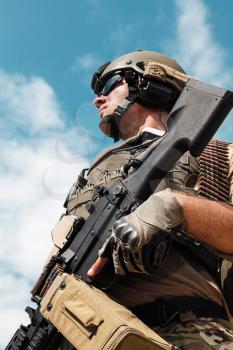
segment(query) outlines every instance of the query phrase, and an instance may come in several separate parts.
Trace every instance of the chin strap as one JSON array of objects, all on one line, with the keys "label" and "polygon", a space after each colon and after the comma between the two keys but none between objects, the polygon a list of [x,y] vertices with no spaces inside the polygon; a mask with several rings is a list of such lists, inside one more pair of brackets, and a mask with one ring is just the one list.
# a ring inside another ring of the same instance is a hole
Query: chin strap
[{"label": "chin strap", "polygon": [[135,93],[130,93],[117,107],[114,112],[113,115],[110,115],[103,117],[99,125],[100,129],[102,130],[101,126],[107,123],[110,127],[110,131],[108,136],[112,137],[116,143],[119,139],[119,129],[120,121],[123,115],[134,102],[137,98],[138,97],[138,93],[133,92]]}]

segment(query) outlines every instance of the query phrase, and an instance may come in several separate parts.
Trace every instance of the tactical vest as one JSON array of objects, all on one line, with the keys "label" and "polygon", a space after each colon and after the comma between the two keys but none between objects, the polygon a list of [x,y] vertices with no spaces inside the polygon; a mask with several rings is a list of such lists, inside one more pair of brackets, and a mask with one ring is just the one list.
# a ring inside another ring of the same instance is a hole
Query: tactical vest
[{"label": "tactical vest", "polygon": [[[98,199],[98,192],[94,190],[101,185],[109,187],[116,179],[124,177],[123,167],[129,160],[139,156],[143,160],[143,155],[153,141],[147,141],[142,144],[138,143],[138,138],[133,138],[119,146],[108,149],[98,156],[91,166],[85,179],[79,176],[75,184],[73,185],[66,201],[67,214],[78,215],[87,218],[91,211],[91,207]],[[224,254],[218,253],[199,244],[195,244],[193,240],[187,240],[182,237],[177,236],[175,244],[181,245],[185,249],[189,249],[194,259],[199,259],[204,263],[211,273],[215,275],[217,280],[221,286],[231,314],[233,314],[232,285],[233,287],[233,258]],[[200,167],[200,159],[193,158],[187,151],[180,159],[173,168],[161,182],[156,191],[160,191],[168,187],[176,190],[190,193],[195,195],[199,194],[208,198],[208,195],[195,189],[201,171],[203,171],[203,161]],[[208,170],[204,175],[208,177]],[[209,191],[207,185],[207,192]]]}]

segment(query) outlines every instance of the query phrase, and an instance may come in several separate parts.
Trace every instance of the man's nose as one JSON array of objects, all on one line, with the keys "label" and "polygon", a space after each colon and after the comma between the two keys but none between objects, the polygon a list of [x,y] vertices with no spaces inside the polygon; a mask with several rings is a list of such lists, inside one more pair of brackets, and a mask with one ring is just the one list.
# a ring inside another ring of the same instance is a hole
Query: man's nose
[{"label": "man's nose", "polygon": [[102,95],[98,97],[96,97],[93,101],[93,105],[94,103],[95,107],[99,109],[101,106],[102,105],[106,102],[107,99],[106,96]]}]

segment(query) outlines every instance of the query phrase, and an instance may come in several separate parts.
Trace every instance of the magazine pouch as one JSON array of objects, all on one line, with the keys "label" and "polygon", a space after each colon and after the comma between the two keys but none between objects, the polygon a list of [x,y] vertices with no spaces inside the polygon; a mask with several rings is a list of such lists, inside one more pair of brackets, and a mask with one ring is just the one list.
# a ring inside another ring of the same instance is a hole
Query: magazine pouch
[{"label": "magazine pouch", "polygon": [[56,278],[53,283],[41,301],[41,307],[40,311],[45,318],[52,323],[65,338],[78,350],[127,350],[131,349],[136,350],[149,350],[174,349],[174,347],[168,343],[154,332],[135,316],[133,313],[123,306],[117,303],[100,290],[82,281],[79,277],[64,273]]}]

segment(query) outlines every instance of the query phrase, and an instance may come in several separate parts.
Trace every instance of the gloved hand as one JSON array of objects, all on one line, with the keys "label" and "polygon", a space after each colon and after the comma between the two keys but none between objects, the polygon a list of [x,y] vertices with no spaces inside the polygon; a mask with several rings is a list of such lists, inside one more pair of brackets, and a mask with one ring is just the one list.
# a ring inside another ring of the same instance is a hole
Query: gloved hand
[{"label": "gloved hand", "polygon": [[154,273],[157,266],[163,262],[168,252],[171,240],[169,233],[177,228],[182,226],[184,220],[182,208],[177,200],[172,194],[171,189],[169,189],[153,194],[131,214],[123,217],[114,223],[112,230],[112,234],[99,251],[99,256],[108,256],[110,250],[112,256],[115,272],[117,274],[124,275],[129,272],[146,273]]}]

